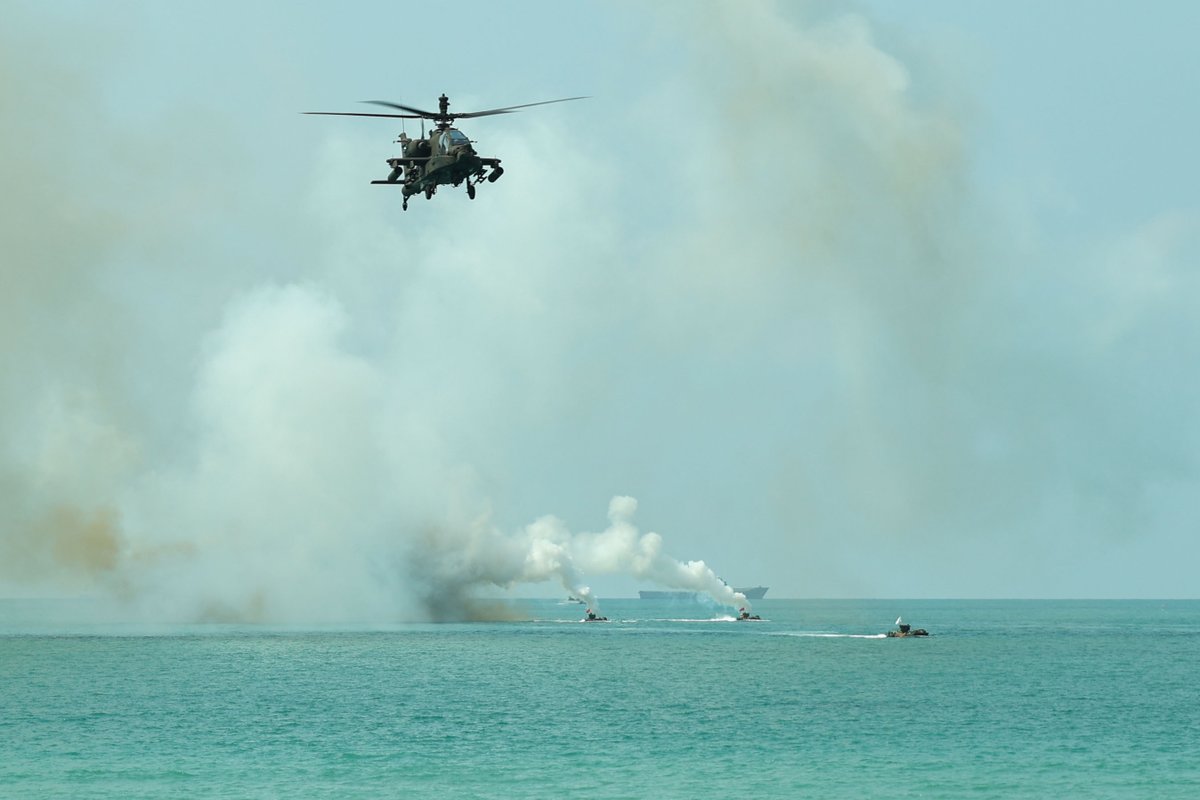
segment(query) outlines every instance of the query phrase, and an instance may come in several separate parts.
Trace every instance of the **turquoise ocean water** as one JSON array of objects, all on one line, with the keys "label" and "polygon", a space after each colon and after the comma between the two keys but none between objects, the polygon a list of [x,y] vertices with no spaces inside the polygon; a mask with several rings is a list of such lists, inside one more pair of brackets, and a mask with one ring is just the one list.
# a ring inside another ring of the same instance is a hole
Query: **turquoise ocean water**
[{"label": "turquoise ocean water", "polygon": [[[764,622],[741,623],[698,603],[606,600],[609,623],[580,624],[581,606],[546,600],[515,604],[524,621],[312,630],[211,625],[162,628],[78,624],[48,603],[0,601],[0,798],[740,798],[1200,798],[1200,601],[758,601]],[[900,616],[933,634],[927,639],[877,639]]]}]

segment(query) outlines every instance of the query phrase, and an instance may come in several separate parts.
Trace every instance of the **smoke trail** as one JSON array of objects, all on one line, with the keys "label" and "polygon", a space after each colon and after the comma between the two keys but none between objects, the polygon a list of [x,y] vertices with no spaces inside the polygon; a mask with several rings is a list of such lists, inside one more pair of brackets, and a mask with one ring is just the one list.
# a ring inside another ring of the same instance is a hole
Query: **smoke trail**
[{"label": "smoke trail", "polygon": [[608,512],[609,526],[605,531],[595,534],[578,534],[571,548],[577,562],[590,573],[623,573],[676,589],[690,590],[705,594],[719,604],[734,607],[749,606],[744,594],[737,592],[718,577],[704,561],[678,561],[663,552],[663,538],[656,532],[641,534],[633,522],[638,503],[633,497],[617,496],[610,501]]},{"label": "smoke trail", "polygon": [[430,618],[442,620],[488,617],[496,605],[482,602],[472,595],[475,590],[486,587],[513,588],[517,585],[557,580],[567,593],[583,600],[592,609],[598,608],[597,600],[570,555],[570,534],[557,519],[546,517],[533,523],[516,535],[506,535],[482,519],[459,531],[443,529],[429,531],[414,543],[407,560],[410,583],[417,588],[417,598]]},{"label": "smoke trail", "polygon": [[552,516],[541,517],[514,535],[507,535],[481,519],[457,534],[442,529],[423,537],[410,560],[412,581],[425,587],[420,597],[430,615],[444,620],[480,614],[480,603],[472,599],[471,590],[491,585],[507,589],[518,585],[557,580],[568,593],[583,600],[594,610],[599,610],[598,601],[590,587],[584,583],[584,576],[627,575],[668,587],[704,593],[719,604],[734,607],[750,607],[744,595],[724,583],[703,561],[680,562],[663,552],[663,538],[655,532],[640,533],[633,521],[638,502],[632,497],[613,497],[608,508],[609,526],[601,532],[571,532],[562,520]]}]

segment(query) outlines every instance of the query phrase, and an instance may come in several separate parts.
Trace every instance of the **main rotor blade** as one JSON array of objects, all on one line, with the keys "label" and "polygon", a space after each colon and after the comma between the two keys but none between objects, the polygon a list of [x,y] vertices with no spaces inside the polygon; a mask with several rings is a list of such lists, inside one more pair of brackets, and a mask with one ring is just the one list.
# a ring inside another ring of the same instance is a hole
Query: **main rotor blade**
[{"label": "main rotor blade", "polygon": [[384,106],[410,112],[426,118],[437,118],[439,115],[419,109],[387,101],[377,100],[368,100],[361,102]]},{"label": "main rotor blade", "polygon": [[[311,115],[356,116],[365,117],[443,120],[443,115],[425,111],[412,107],[387,101],[375,100],[363,101],[364,102],[410,112],[409,114],[396,114],[349,112],[301,112]],[[450,113],[444,116],[451,119],[458,118],[470,118],[511,113],[524,108],[588,98],[590,96],[580,96],[500,108],[476,112]]]},{"label": "main rotor blade", "polygon": [[517,110],[530,107],[588,98],[591,96],[579,96],[519,105],[488,110],[476,112],[467,112],[454,114],[450,115],[459,118],[470,118],[491,115],[511,113]]},{"label": "main rotor blade", "polygon": [[421,116],[408,114],[387,114],[369,113],[347,112],[300,112],[309,115],[326,115],[388,118],[421,119]]}]

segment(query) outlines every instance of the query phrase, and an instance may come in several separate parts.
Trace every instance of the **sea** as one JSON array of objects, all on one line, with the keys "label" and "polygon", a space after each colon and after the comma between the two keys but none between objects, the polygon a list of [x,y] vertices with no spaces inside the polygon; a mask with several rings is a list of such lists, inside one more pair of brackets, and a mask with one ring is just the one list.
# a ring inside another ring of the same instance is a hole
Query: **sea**
[{"label": "sea", "polygon": [[[384,624],[335,627],[81,623],[64,607],[46,601],[0,600],[0,797],[8,798],[670,798],[1200,798],[1200,601],[763,600],[753,604],[762,621],[735,621],[732,610],[690,601],[606,600],[600,608],[608,622],[582,623],[584,607],[564,600],[509,601],[512,621],[440,624]],[[931,634],[925,638],[884,638],[900,616]]]}]

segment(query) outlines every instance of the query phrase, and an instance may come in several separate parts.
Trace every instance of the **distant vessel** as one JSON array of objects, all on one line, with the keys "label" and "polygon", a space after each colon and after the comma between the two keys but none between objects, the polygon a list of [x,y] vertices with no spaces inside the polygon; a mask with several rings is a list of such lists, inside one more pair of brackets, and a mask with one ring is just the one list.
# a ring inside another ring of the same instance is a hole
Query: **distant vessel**
[{"label": "distant vessel", "polygon": [[912,629],[910,625],[904,622],[898,616],[896,623],[898,630],[890,631],[886,632],[886,637],[891,638],[921,637],[930,635],[925,629]]},{"label": "distant vessel", "polygon": [[[639,590],[639,597],[644,600],[692,600],[704,594],[699,592],[689,591],[659,590]],[[734,591],[741,593],[748,599],[755,600],[763,598],[769,588],[764,586],[742,588],[734,587]]]}]

